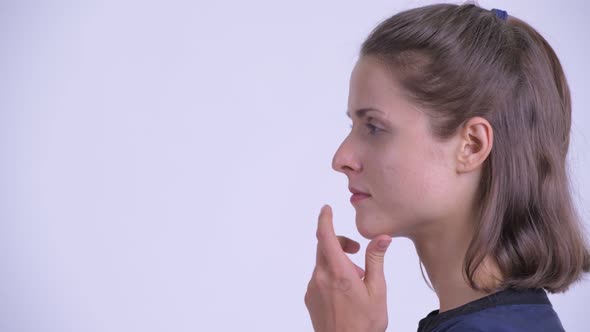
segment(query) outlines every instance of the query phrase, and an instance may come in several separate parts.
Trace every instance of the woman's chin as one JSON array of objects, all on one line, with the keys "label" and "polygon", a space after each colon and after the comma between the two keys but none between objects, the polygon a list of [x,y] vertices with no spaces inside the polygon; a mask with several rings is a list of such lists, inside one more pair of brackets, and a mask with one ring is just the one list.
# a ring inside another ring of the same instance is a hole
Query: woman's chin
[{"label": "woman's chin", "polygon": [[370,240],[381,234],[388,234],[379,225],[375,225],[370,223],[365,220],[361,220],[357,217],[356,221],[356,225],[357,229],[362,236],[366,239]]},{"label": "woman's chin", "polygon": [[371,240],[379,235],[384,234],[390,235],[392,237],[397,237],[404,236],[402,230],[397,228],[393,225],[385,225],[381,223],[375,222],[377,220],[370,218],[362,218],[357,214],[355,223],[358,231],[365,239]]}]

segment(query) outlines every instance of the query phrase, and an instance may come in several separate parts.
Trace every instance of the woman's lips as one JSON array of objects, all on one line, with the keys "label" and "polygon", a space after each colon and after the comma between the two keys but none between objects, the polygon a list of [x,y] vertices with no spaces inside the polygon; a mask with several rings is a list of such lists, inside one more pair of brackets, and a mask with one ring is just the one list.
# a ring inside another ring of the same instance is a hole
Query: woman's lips
[{"label": "woman's lips", "polygon": [[353,204],[357,202],[361,201],[372,196],[368,195],[369,194],[353,194],[350,199],[350,202]]},{"label": "woman's lips", "polygon": [[350,199],[350,201],[353,205],[355,203],[363,200],[370,197],[371,195],[356,188],[352,186],[349,186],[349,191],[353,194]]}]

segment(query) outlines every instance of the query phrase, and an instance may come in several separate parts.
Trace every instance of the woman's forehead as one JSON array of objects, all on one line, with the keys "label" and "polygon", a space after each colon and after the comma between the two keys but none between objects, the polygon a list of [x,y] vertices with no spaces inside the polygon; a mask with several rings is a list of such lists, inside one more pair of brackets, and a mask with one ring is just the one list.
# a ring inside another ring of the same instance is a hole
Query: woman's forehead
[{"label": "woman's forehead", "polygon": [[348,109],[351,116],[355,115],[354,111],[366,109],[376,109],[382,111],[382,116],[394,118],[408,116],[414,117],[420,115],[416,111],[418,106],[411,102],[402,92],[401,87],[394,77],[394,73],[386,67],[375,60],[368,57],[362,57],[357,62],[353,70],[351,75],[348,104]]}]

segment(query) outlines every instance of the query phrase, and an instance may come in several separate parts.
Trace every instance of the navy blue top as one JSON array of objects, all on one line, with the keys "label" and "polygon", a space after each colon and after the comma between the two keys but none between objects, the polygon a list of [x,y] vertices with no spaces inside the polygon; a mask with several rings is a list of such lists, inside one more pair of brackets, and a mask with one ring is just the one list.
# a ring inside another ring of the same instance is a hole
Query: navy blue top
[{"label": "navy blue top", "polygon": [[441,313],[437,309],[431,312],[419,322],[418,332],[519,332],[531,331],[540,332],[565,332],[560,320],[543,288],[531,288],[529,289],[508,289],[494,293],[461,306]]}]

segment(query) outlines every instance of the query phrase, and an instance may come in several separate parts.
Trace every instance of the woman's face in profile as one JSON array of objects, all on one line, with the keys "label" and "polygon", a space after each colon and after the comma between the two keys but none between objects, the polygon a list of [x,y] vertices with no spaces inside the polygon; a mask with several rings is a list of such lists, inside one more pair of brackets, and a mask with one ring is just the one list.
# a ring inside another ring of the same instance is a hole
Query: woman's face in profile
[{"label": "woman's face in profile", "polygon": [[349,90],[348,111],[352,119],[352,129],[335,153],[332,163],[333,168],[347,176],[349,186],[372,195],[353,204],[356,210],[356,225],[361,235],[369,239],[381,234],[411,237],[428,229],[434,231],[444,225],[444,220],[452,220],[455,215],[456,200],[461,198],[458,192],[460,187],[455,185],[457,180],[453,159],[455,153],[456,137],[445,143],[437,142],[429,133],[427,118],[411,101],[402,95],[392,73],[372,58],[361,57],[352,71]]}]

